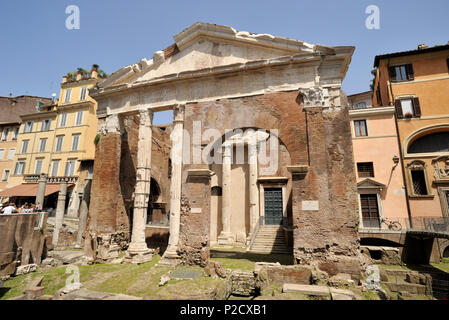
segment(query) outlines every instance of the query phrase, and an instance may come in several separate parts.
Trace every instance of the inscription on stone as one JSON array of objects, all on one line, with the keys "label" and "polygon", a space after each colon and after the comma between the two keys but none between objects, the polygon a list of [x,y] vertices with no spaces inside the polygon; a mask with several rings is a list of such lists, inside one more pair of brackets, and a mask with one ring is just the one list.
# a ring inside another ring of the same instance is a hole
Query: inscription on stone
[{"label": "inscription on stone", "polygon": [[317,201],[302,201],[302,210],[305,211],[318,211],[319,209],[319,202]]}]

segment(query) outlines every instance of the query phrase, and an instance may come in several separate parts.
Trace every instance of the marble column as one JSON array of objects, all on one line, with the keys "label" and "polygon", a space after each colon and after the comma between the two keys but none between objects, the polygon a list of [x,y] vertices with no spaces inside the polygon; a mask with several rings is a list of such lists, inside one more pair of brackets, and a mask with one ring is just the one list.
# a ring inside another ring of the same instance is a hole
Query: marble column
[{"label": "marble column", "polygon": [[226,142],[223,145],[223,152],[222,175],[222,223],[223,229],[218,238],[218,244],[224,244],[231,243],[233,239],[232,238],[231,228],[230,224],[231,216],[231,172],[232,154],[233,144]]},{"label": "marble column", "polygon": [[172,145],[171,154],[172,171],[171,174],[170,197],[170,224],[169,243],[167,249],[164,254],[164,258],[178,261],[179,257],[177,252],[179,243],[180,222],[181,206],[182,169],[183,149],[183,138],[184,112],[185,108],[184,105],[177,105],[174,109],[174,127],[171,136]]},{"label": "marble column", "polygon": [[53,238],[52,243],[55,247],[58,243],[59,237],[59,233],[62,227],[64,216],[65,210],[65,206],[67,190],[67,183],[65,182],[61,182],[60,185],[60,189],[58,195],[57,208],[56,210],[55,225],[53,233]]},{"label": "marble column", "polygon": [[132,229],[131,242],[128,249],[128,258],[132,258],[132,262],[139,263],[150,261],[152,257],[152,252],[147,246],[145,238],[145,234],[147,215],[147,211],[150,194],[151,166],[152,129],[153,112],[147,109],[140,110],[140,119],[138,143],[136,182],[134,197],[133,224]]},{"label": "marble column", "polygon": [[77,236],[76,247],[81,247],[83,235],[86,229],[90,199],[90,195],[92,180],[92,178],[86,178],[84,181],[84,186],[82,198],[79,213],[79,223]]},{"label": "marble column", "polygon": [[46,184],[47,178],[47,174],[40,174],[38,185],[37,193],[35,202],[36,206],[41,206],[39,207],[43,210],[45,195]]},{"label": "marble column", "polygon": [[258,222],[259,212],[259,205],[258,207],[259,199],[259,193],[257,185],[258,175],[257,143],[248,143],[248,152],[249,174],[249,191],[250,213],[250,232],[248,238],[250,239],[253,231],[255,227]]}]

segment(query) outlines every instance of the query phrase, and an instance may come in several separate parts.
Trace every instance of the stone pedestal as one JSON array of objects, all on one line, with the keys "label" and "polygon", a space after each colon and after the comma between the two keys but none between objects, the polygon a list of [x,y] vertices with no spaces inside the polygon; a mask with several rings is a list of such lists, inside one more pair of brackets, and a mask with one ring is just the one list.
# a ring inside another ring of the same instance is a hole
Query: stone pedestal
[{"label": "stone pedestal", "polygon": [[153,251],[148,248],[145,239],[145,232],[147,216],[147,211],[150,193],[151,167],[152,122],[153,116],[152,111],[146,109],[140,111],[139,139],[138,142],[137,167],[133,217],[133,222],[131,242],[128,249],[126,258],[130,260],[134,263],[143,263],[151,260]]},{"label": "stone pedestal", "polygon": [[218,238],[218,244],[228,244],[233,242],[233,236],[231,232],[230,220],[231,218],[231,174],[232,152],[233,144],[225,142],[223,145],[223,153],[222,176],[222,221],[223,229]]},{"label": "stone pedestal", "polygon": [[63,222],[65,210],[65,206],[67,190],[67,183],[63,181],[60,185],[60,190],[59,190],[55,222],[55,227],[53,233],[53,238],[52,243],[55,247],[58,244],[59,234]]},{"label": "stone pedestal", "polygon": [[171,136],[172,144],[171,155],[172,167],[170,191],[170,230],[169,243],[161,261],[159,264],[164,265],[175,265],[179,263],[178,249],[179,243],[180,218],[181,204],[182,167],[183,149],[183,132],[184,110],[184,105],[179,105],[174,108],[174,128]]}]

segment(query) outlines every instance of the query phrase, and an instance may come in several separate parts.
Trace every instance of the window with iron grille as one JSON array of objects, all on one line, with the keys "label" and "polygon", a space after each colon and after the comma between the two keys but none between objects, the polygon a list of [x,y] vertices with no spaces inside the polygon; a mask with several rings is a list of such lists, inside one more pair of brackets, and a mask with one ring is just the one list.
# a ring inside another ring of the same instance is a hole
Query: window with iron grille
[{"label": "window with iron grille", "polygon": [[359,177],[359,178],[366,177],[374,177],[374,173],[373,164],[372,162],[360,162],[362,163],[357,163],[357,169]]},{"label": "window with iron grille", "polygon": [[426,195],[428,194],[427,189],[424,171],[422,170],[411,170],[411,174],[413,189],[414,194],[417,195]]},{"label": "window with iron grille", "polygon": [[380,227],[379,214],[379,210],[377,198],[377,194],[360,194],[361,207],[363,224],[364,227]]}]

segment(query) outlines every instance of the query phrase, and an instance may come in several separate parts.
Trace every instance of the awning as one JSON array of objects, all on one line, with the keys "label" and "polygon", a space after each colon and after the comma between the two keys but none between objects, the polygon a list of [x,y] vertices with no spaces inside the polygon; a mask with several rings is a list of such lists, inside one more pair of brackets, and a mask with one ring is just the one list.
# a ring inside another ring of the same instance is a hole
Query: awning
[{"label": "awning", "polygon": [[[37,194],[38,184],[22,184],[17,186],[4,190],[0,192],[0,197],[35,197]],[[47,184],[46,187],[45,192],[45,196],[58,192],[60,188],[60,184]],[[73,184],[69,184],[68,187],[73,186]]]}]

